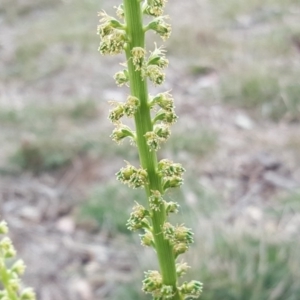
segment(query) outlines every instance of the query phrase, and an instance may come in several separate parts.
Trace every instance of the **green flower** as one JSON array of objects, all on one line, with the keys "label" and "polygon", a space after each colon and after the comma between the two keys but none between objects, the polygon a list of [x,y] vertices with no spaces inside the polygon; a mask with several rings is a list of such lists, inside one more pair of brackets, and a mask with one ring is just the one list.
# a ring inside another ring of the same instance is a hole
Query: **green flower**
[{"label": "green flower", "polygon": [[118,123],[120,119],[124,116],[124,104],[122,103],[113,103],[115,102],[111,103],[116,106],[109,112],[109,117],[108,117],[111,121],[114,124]]},{"label": "green flower", "polygon": [[122,169],[115,175],[117,175],[117,179],[123,183],[133,188],[137,188],[142,187],[148,183],[148,177],[147,172],[143,169],[137,169],[133,166],[129,164],[124,168],[120,168]]},{"label": "green flower", "polygon": [[143,48],[139,47],[135,47],[131,50],[133,63],[135,67],[135,70],[138,71],[142,69],[146,52]]},{"label": "green flower", "polygon": [[167,16],[160,16],[155,19],[146,26],[146,30],[152,29],[153,30],[158,34],[159,34],[161,38],[165,41],[166,40],[170,37],[171,33],[171,25],[165,22],[165,19],[167,19]]},{"label": "green flower", "polygon": [[162,68],[156,65],[148,65],[146,69],[146,75],[150,80],[151,81],[156,85],[160,85],[164,82],[165,78],[165,75]]},{"label": "green flower", "polygon": [[136,97],[129,95],[131,96],[128,96],[127,100],[124,106],[124,113],[125,113],[127,117],[133,117],[137,111],[139,107],[140,103],[139,99]]},{"label": "green flower", "polygon": [[126,68],[125,70],[117,72],[114,76],[115,81],[116,83],[119,87],[123,86],[123,85],[128,83],[129,79],[129,76],[128,71]]},{"label": "green flower", "polygon": [[163,10],[167,1],[165,0],[147,0],[145,4],[144,9],[143,8],[144,13],[153,16],[160,16],[163,14]]},{"label": "green flower", "polygon": [[185,299],[189,299],[192,298],[196,299],[201,295],[203,287],[203,285],[201,282],[193,280],[193,281],[188,282],[184,282],[182,286],[178,289],[182,292],[181,293],[185,295]]},{"label": "green flower", "polygon": [[136,204],[133,208],[133,210],[128,221],[127,222],[127,228],[132,231],[133,231],[144,228],[150,228],[149,221],[148,223],[147,217],[149,217],[149,212],[141,205],[137,203]]},{"label": "green flower", "polygon": [[134,140],[135,139],[135,135],[133,131],[127,126],[122,124],[118,124],[116,128],[113,131],[110,137],[111,137],[113,141],[117,142],[119,145],[123,140],[124,138],[128,137]]}]

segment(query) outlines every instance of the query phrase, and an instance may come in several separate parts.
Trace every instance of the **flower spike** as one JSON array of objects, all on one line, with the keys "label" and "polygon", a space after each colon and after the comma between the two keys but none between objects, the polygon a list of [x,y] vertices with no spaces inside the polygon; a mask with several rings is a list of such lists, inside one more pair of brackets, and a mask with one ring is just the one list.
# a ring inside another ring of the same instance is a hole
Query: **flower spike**
[{"label": "flower spike", "polygon": [[[115,7],[118,19],[109,16],[104,11],[100,12],[100,24],[97,29],[100,39],[99,53],[112,55],[125,52],[126,62],[120,65],[124,67],[113,76],[118,87],[125,86],[130,88],[130,94],[124,102],[115,102],[109,113],[109,119],[116,127],[110,137],[119,144],[127,137],[137,146],[141,167],[137,168],[129,163],[116,174],[118,180],[132,188],[145,188],[147,199],[147,205],[135,204],[127,222],[127,228],[132,231],[141,230],[141,245],[154,248],[159,260],[159,271],[153,270],[145,272],[142,289],[146,294],[151,294],[154,300],[180,300],[198,298],[202,289],[202,284],[197,281],[185,282],[180,286],[177,279],[187,273],[189,266],[185,263],[178,263],[176,258],[188,250],[193,240],[193,234],[191,230],[183,225],[172,225],[168,220],[170,214],[179,212],[179,203],[164,200],[167,189],[180,187],[183,183],[183,176],[185,169],[179,164],[167,159],[157,160],[157,152],[161,146],[170,136],[171,132],[170,128],[178,119],[175,110],[174,100],[169,90],[153,96],[147,94],[149,81],[156,86],[162,85],[165,80],[165,69],[169,64],[164,46],[158,47],[154,42],[154,49],[150,52],[145,46],[145,36],[147,31],[152,30],[164,40],[168,39],[171,34],[171,27],[163,13],[167,0],[123,0],[119,6]],[[132,118],[135,125],[134,130],[122,123],[124,117]],[[151,18],[148,24],[144,26],[143,15]],[[22,266],[18,267],[22,272]]]}]

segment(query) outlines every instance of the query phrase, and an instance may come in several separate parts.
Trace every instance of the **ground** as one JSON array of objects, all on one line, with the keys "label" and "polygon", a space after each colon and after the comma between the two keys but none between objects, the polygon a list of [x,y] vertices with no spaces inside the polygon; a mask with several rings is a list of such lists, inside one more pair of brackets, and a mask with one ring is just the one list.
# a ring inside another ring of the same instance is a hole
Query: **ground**
[{"label": "ground", "polygon": [[[189,1],[169,0],[167,12],[171,17],[173,32],[166,46],[170,63],[165,84],[158,89],[151,87],[151,93],[172,89],[179,118],[173,129],[172,136],[159,155],[182,163],[186,169],[185,183],[180,191],[169,193],[168,198],[178,200],[182,209],[175,222],[184,222],[194,230],[196,243],[185,258],[193,266],[191,277],[204,281],[203,300],[268,300],[299,300],[300,261],[298,256],[300,223],[300,125],[300,49],[299,2],[295,0],[244,1],[232,0],[224,2],[203,0]],[[139,246],[138,234],[129,234],[125,226],[134,200],[144,201],[143,191],[132,192],[115,180],[115,174],[124,164],[124,160],[138,162],[136,149],[128,144],[115,145],[109,137],[113,127],[107,119],[110,100],[123,101],[129,89],[116,87],[112,78],[125,57],[102,57],[97,51],[99,41],[96,31],[98,21],[97,12],[104,9],[111,13],[118,1],[72,0],[3,0],[0,5],[0,126],[0,214],[9,224],[11,236],[20,256],[28,267],[23,282],[36,288],[39,300],[139,299],[148,299],[140,292],[142,272],[156,266],[155,254]],[[158,36],[150,34],[148,44],[150,50],[154,40],[161,44]]]}]

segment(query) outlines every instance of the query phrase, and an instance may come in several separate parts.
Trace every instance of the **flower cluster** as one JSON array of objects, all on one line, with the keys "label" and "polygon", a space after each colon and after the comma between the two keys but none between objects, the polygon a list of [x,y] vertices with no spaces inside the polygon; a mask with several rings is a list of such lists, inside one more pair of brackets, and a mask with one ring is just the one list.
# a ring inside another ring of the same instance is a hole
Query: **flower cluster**
[{"label": "flower cluster", "polygon": [[154,130],[146,133],[144,136],[145,136],[147,143],[150,149],[150,151],[152,150],[156,151],[160,148],[160,144],[161,142],[165,142],[169,137],[171,133],[170,131],[170,127],[168,125],[164,124],[159,124],[154,126]]},{"label": "flower cluster", "polygon": [[183,184],[183,180],[182,176],[185,171],[185,169],[178,163],[174,163],[171,161],[166,159],[162,159],[158,164],[158,174],[161,176],[164,190],[166,190],[170,188],[173,188],[178,187]]},{"label": "flower cluster", "polygon": [[164,8],[167,1],[165,0],[147,0],[144,5],[143,10],[145,14],[149,14],[147,15],[158,17],[156,16],[161,16],[163,13]]},{"label": "flower cluster", "polygon": [[[164,285],[161,274],[158,271],[153,270],[145,272],[145,278],[143,282],[143,291],[152,295],[154,299],[161,299],[159,300],[171,299],[174,295],[174,290],[172,286],[168,285]],[[185,299],[190,299],[192,298],[197,299],[201,295],[202,291],[202,284],[198,281],[193,280],[189,282],[184,282],[178,289]],[[179,277],[185,274],[190,267],[185,263],[176,264],[176,271]]]},{"label": "flower cluster", "polygon": [[154,83],[156,85],[161,85],[165,80],[165,75],[164,70],[168,65],[169,61],[166,59],[165,54],[166,51],[162,48],[164,47],[157,48],[157,46],[155,43],[155,49],[152,53],[151,51],[147,61],[147,62],[142,70],[142,73],[144,77],[148,77],[150,81]]},{"label": "flower cluster", "polygon": [[185,297],[185,299],[190,299],[192,298],[197,299],[201,295],[203,287],[202,283],[198,281],[193,280],[189,282],[184,282],[180,288],[179,286],[179,290]]},{"label": "flower cluster", "polygon": [[148,176],[146,170],[142,169],[143,168],[138,169],[128,163],[127,162],[127,166],[121,169],[116,175],[118,180],[127,185],[133,188],[137,188],[142,187],[148,183]]},{"label": "flower cluster", "polygon": [[163,110],[168,112],[172,112],[174,109],[174,100],[172,96],[169,92],[163,92],[165,93],[160,93],[154,97],[153,97],[149,103],[150,107],[157,105]]},{"label": "flower cluster", "polygon": [[120,71],[115,74],[114,77],[116,83],[119,87],[123,86],[123,85],[128,83],[129,79],[129,77],[128,70],[126,69],[122,70],[124,71]]},{"label": "flower cluster", "polygon": [[133,208],[133,210],[127,223],[127,226],[129,230],[133,231],[144,228],[150,229],[150,225],[147,219],[150,215],[148,210],[147,210],[141,205],[137,203],[136,204]]},{"label": "flower cluster", "polygon": [[112,55],[121,53],[124,49],[127,39],[124,25],[119,22],[119,21],[112,17],[108,15],[103,11],[99,13],[100,18],[100,24],[98,27],[97,32],[100,36],[101,40],[100,45],[98,49],[100,53],[104,55],[108,54]]},{"label": "flower cluster", "polygon": [[[9,269],[5,260],[14,258],[16,255],[16,251],[13,246],[11,240],[7,237],[3,237],[0,243],[0,282],[3,286],[3,290],[0,290],[0,300],[8,300],[12,299],[19,300],[35,300],[35,295],[34,291],[30,288],[26,288],[22,289],[21,286],[20,276],[24,273],[25,269],[25,263],[21,260],[17,260]],[[0,224],[0,235],[7,234],[8,228],[6,222],[2,221]]]},{"label": "flower cluster", "polygon": [[159,16],[152,21],[146,26],[146,30],[150,30],[150,29],[156,32],[164,41],[168,39],[170,37],[171,33],[171,25],[165,22],[167,21],[165,21],[168,17],[166,16]]},{"label": "flower cluster", "polygon": [[132,143],[134,144],[136,139],[136,137],[135,132],[130,129],[131,128],[125,125],[120,122],[120,119],[125,115],[128,117],[133,117],[136,112],[137,112],[139,105],[139,99],[135,97],[131,96],[128,96],[127,100],[125,103],[115,102],[111,102],[114,107],[109,113],[109,118],[113,124],[117,125],[116,126],[111,135],[111,137],[115,142],[120,143],[122,142],[124,138],[129,137]]},{"label": "flower cluster", "polygon": [[112,140],[120,144],[123,140],[124,138],[129,137],[133,142],[135,139],[135,135],[133,131],[127,126],[123,124],[119,123],[115,129],[113,131],[111,135]]},{"label": "flower cluster", "polygon": [[135,97],[131,96],[129,96],[126,103],[124,103],[112,102],[112,103],[115,107],[111,110],[109,114],[109,118],[113,124],[118,124],[120,120],[124,115],[124,114],[128,117],[133,117],[135,113],[136,113],[139,106],[139,99]]},{"label": "flower cluster", "polygon": [[172,299],[173,295],[174,295],[174,291],[172,286],[163,284],[163,282],[161,274],[157,271],[151,271],[153,270],[145,272],[145,278],[143,282],[143,291],[146,293],[152,294],[153,298],[156,299]]},{"label": "flower cluster", "polygon": [[135,66],[135,70],[138,71],[142,70],[144,62],[144,57],[145,59],[146,52],[143,48],[139,47],[134,47],[131,52],[132,54],[133,65]]},{"label": "flower cluster", "polygon": [[153,217],[153,213],[159,211],[163,208],[165,209],[167,215],[170,213],[177,213],[179,206],[176,202],[168,202],[164,200],[161,194],[158,190],[152,190],[149,199],[149,204],[150,210],[148,210],[143,206],[138,203],[134,206],[130,217],[127,222],[127,228],[132,231],[140,230],[140,229],[144,230],[144,234],[140,234],[141,242],[142,246],[151,246],[155,249],[155,243],[153,234],[154,234],[152,225],[151,224],[151,218]]},{"label": "flower cluster", "polygon": [[177,257],[181,254],[185,253],[188,249],[190,244],[193,243],[193,234],[191,230],[182,225],[177,226],[173,226],[173,225],[167,222],[164,224],[163,231],[164,235],[166,239],[168,239],[173,246],[174,253],[175,257]]}]

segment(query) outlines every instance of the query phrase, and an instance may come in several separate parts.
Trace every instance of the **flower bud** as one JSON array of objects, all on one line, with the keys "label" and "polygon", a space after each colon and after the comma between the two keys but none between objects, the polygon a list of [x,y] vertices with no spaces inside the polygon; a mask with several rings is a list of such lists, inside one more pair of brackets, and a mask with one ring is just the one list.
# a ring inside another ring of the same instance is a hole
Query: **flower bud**
[{"label": "flower bud", "polygon": [[17,274],[18,275],[22,275],[25,271],[26,266],[25,265],[23,261],[24,260],[19,260],[17,261],[13,264],[13,265],[11,269],[12,272]]},{"label": "flower bud", "polygon": [[166,159],[162,159],[158,164],[158,170],[160,175],[163,176],[182,176],[182,175],[185,171],[181,164],[172,162],[173,161]]},{"label": "flower bud", "polygon": [[170,188],[175,188],[179,187],[183,184],[183,180],[182,177],[178,176],[170,176],[168,177],[164,177],[163,180],[163,186],[164,190],[166,190]]},{"label": "flower bud", "polygon": [[175,227],[174,238],[175,240],[179,242],[184,242],[188,244],[190,244],[194,242],[193,237],[193,233],[190,228],[188,228],[182,225]]},{"label": "flower bud", "polygon": [[160,85],[164,82],[165,78],[165,74],[164,73],[160,67],[156,65],[148,65],[146,69],[146,76],[148,76],[150,80],[151,81],[156,85]]},{"label": "flower bud", "polygon": [[166,93],[161,93],[154,97],[152,101],[153,103],[158,105],[164,110],[169,111],[173,111],[174,107],[174,101],[171,94],[168,92],[164,92]]},{"label": "flower bud", "polygon": [[158,121],[162,121],[164,123],[168,125],[172,125],[177,122],[178,117],[177,116],[174,111],[175,110],[170,111],[160,110],[156,115],[153,121],[154,123]]},{"label": "flower bud", "polygon": [[6,222],[5,221],[1,221],[0,224],[0,234],[4,234],[8,233],[8,227]]},{"label": "flower bud", "polygon": [[158,137],[159,137],[161,141],[166,141],[169,137],[171,133],[169,126],[168,126],[165,124],[158,124],[160,125],[155,125],[154,130],[154,131]]},{"label": "flower bud", "polygon": [[109,113],[109,117],[108,117],[111,121],[114,124],[118,123],[120,119],[124,116],[124,104],[122,103],[112,103],[116,105]]},{"label": "flower bud", "polygon": [[115,55],[121,53],[124,49],[124,47],[126,43],[126,37],[124,31],[118,30],[116,29],[112,31],[111,30],[110,34],[105,35],[102,39],[99,46],[98,51],[103,55],[109,54],[110,55]]},{"label": "flower bud", "polygon": [[145,218],[150,215],[149,214],[148,210],[147,210],[141,205],[137,203],[136,204],[133,208],[133,210],[128,221],[127,222],[127,228],[132,231],[133,231],[144,228],[149,228],[150,226],[148,220]]},{"label": "flower bud", "polygon": [[180,288],[179,286],[179,289],[181,292],[187,298],[192,298],[196,299],[201,295],[203,287],[203,285],[201,282],[193,280],[193,281],[188,282],[184,282]]},{"label": "flower bud", "polygon": [[164,68],[168,66],[169,62],[166,58],[165,56],[165,52],[167,52],[162,48],[164,47],[157,48],[157,46],[155,43],[155,49],[151,54],[148,59],[147,65],[156,65],[160,67],[160,68]]},{"label": "flower bud", "polygon": [[169,240],[172,244],[173,243],[174,237],[175,228],[171,223],[167,222],[163,225],[163,232],[165,239]]},{"label": "flower bud", "polygon": [[123,183],[128,185],[133,188],[136,188],[144,186],[148,181],[148,177],[147,172],[143,169],[137,169],[129,164],[124,168],[120,168],[122,169],[115,175],[117,175],[117,179]]},{"label": "flower bud", "polygon": [[153,16],[160,16],[163,14],[163,10],[167,1],[165,0],[147,0],[146,4],[143,10],[144,13]]},{"label": "flower bud", "polygon": [[123,4],[121,4],[118,6],[113,7],[116,8],[116,12],[117,16],[121,19],[124,19],[125,15],[124,12],[124,8]]},{"label": "flower bud", "polygon": [[135,139],[135,136],[131,129],[127,126],[122,124],[118,124],[118,125],[113,131],[110,137],[116,142],[120,144],[124,138],[129,137]]},{"label": "flower bud", "polygon": [[155,31],[156,33],[160,35],[160,36],[163,40],[167,40],[170,37],[171,33],[171,25],[165,22],[166,17],[158,17],[155,19],[147,25],[146,29],[151,29]]},{"label": "flower bud", "polygon": [[129,80],[129,76],[128,71],[126,68],[125,70],[117,72],[114,76],[115,81],[118,86],[120,87],[127,83]]},{"label": "flower bud", "polygon": [[127,166],[123,168],[116,174],[117,176],[117,180],[119,180],[125,183],[129,182],[131,177],[137,170],[135,167],[129,164],[127,164]]},{"label": "flower bud", "polygon": [[[98,28],[105,25],[105,26],[109,26],[114,29],[124,29],[124,25],[122,24],[117,20],[113,17],[108,15],[105,11],[102,11],[98,13],[98,17],[99,15],[101,18],[100,20],[100,24]],[[100,32],[99,34],[101,35]]]},{"label": "flower bud", "polygon": [[147,172],[143,169],[138,169],[131,177],[129,183],[131,187],[136,188],[142,187],[146,184],[148,183],[148,177]]},{"label": "flower bud", "polygon": [[176,258],[181,254],[185,253],[188,249],[188,245],[185,243],[177,243],[173,245],[173,249],[175,257]]},{"label": "flower bud", "polygon": [[144,9],[143,10],[144,13],[148,15],[155,16],[155,17],[160,16],[163,14],[163,9],[159,7],[152,7],[148,5],[145,5]]},{"label": "flower bud", "polygon": [[172,286],[168,285],[163,285],[160,291],[161,297],[161,299],[172,299],[174,295],[173,288]]},{"label": "flower bud", "polygon": [[141,241],[141,245],[144,246],[151,246],[155,247],[154,240],[152,232],[151,233],[148,229],[143,235],[140,235]]},{"label": "flower bud", "polygon": [[131,52],[132,54],[132,60],[134,67],[135,65],[135,70],[138,71],[142,69],[146,52],[143,48],[139,47],[134,47]]},{"label": "flower bud", "polygon": [[124,113],[129,117],[133,117],[134,115],[137,111],[139,107],[140,103],[139,99],[136,97],[129,95],[131,96],[128,96],[127,100],[124,106]]},{"label": "flower bud", "polygon": [[155,150],[153,151],[157,151],[160,147],[160,143],[159,145],[161,139],[159,137],[155,132],[151,131],[149,132],[148,132],[143,136],[145,136],[147,145],[150,147],[150,151]]},{"label": "flower bud", "polygon": [[143,285],[142,290],[146,293],[148,293],[152,294],[153,297],[160,296],[160,290],[162,286],[162,278],[161,274],[157,271],[150,270],[150,271],[145,272],[145,278],[143,281]]},{"label": "flower bud", "polygon": [[26,288],[22,291],[21,295],[20,300],[35,300],[36,298],[35,294],[32,288]]},{"label": "flower bud", "polygon": [[11,241],[8,237],[4,237],[0,242],[0,249],[2,252],[5,258],[11,258],[15,256],[16,255],[16,251],[13,246]]},{"label": "flower bud", "polygon": [[176,272],[178,277],[181,277],[187,273],[188,269],[190,269],[190,266],[187,265],[187,263],[177,263],[176,266]]},{"label": "flower bud", "polygon": [[12,278],[14,279],[9,279],[8,284],[10,289],[17,293],[19,291],[20,287],[20,282],[19,278]]},{"label": "flower bud", "polygon": [[159,211],[160,209],[160,207],[164,200],[163,199],[161,193],[157,190],[153,190],[155,191],[151,191],[151,194],[149,198],[149,204],[151,209],[155,211]]},{"label": "flower bud", "polygon": [[178,213],[179,205],[178,203],[174,202],[165,202],[165,206],[166,214],[168,215],[170,213]]}]

